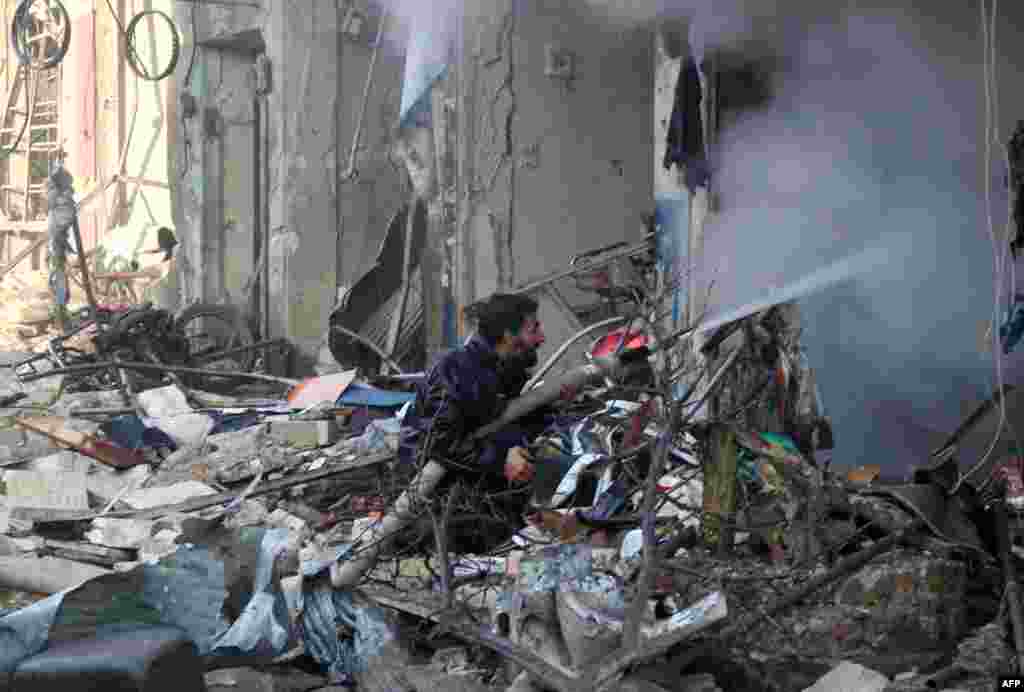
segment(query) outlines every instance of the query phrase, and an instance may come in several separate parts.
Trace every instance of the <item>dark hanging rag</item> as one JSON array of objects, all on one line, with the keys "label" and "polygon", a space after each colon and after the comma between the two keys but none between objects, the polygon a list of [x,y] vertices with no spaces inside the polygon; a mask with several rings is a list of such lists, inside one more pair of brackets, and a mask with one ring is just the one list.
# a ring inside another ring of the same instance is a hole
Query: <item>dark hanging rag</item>
[{"label": "dark hanging rag", "polygon": [[692,191],[697,187],[707,185],[710,178],[709,164],[705,155],[701,113],[702,91],[697,65],[693,58],[687,58],[682,67],[676,86],[674,103],[667,136],[667,145],[663,166],[668,171],[675,165],[685,171],[686,186]]}]

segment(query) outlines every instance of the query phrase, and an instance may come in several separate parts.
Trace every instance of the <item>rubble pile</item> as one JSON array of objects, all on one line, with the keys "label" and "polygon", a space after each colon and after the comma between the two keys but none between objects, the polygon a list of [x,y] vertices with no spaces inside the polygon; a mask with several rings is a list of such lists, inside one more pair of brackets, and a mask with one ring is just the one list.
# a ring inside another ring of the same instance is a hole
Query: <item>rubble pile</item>
[{"label": "rubble pile", "polygon": [[[666,430],[646,396],[605,383],[587,388],[559,410],[529,450],[538,470],[528,519],[484,555],[458,551],[462,532],[490,532],[486,498],[474,497],[444,511],[436,497],[411,502],[427,531],[418,539],[412,526],[384,550],[355,589],[337,587],[330,574],[366,551],[414,473],[396,460],[402,420],[413,397],[415,378],[361,379],[354,370],[322,376],[265,399],[215,397],[169,384],[137,393],[133,407],[116,390],[65,394],[47,409],[11,417],[0,434],[0,588],[6,589],[0,617],[0,673],[13,673],[51,647],[102,635],[114,626],[174,626],[207,662],[207,689],[474,690],[603,689],[729,691],[989,689],[995,676],[1014,670],[1013,604],[988,507],[969,491],[952,494],[933,476],[917,474],[913,483],[882,482],[877,467],[836,470],[820,459],[820,423],[794,373],[767,386],[749,359],[727,381],[726,415]],[[742,386],[761,391],[754,399],[735,394]],[[714,349],[706,353],[709,364],[726,362]],[[727,353],[729,336],[714,347]]]}]

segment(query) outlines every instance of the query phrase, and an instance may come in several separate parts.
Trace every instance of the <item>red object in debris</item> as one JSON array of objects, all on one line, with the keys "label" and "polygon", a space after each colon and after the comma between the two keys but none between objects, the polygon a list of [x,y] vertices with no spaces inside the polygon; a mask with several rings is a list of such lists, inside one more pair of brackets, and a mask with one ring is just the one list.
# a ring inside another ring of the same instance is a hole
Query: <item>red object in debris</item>
[{"label": "red object in debris", "polygon": [[633,331],[629,331],[627,335],[624,329],[620,328],[597,340],[592,347],[589,354],[596,359],[613,355],[618,350],[620,341],[625,338],[626,342],[622,350],[625,351],[647,347],[649,343],[648,337],[641,332]]},{"label": "red object in debris", "polygon": [[675,592],[675,584],[672,575],[668,574],[660,574],[656,576],[654,590],[656,594],[667,594]]},{"label": "red object in debris", "polygon": [[837,641],[842,641],[848,638],[850,634],[850,628],[848,624],[844,623],[836,623],[832,629],[833,638]]},{"label": "red object in debris", "polygon": [[350,504],[350,508],[352,512],[364,514],[369,514],[377,512],[384,512],[386,508],[386,504],[383,497],[379,496],[356,496],[351,499]]},{"label": "red object in debris", "polygon": [[777,563],[783,561],[785,558],[785,551],[783,546],[779,544],[773,544],[769,546],[769,556],[771,561]]},{"label": "red object in debris", "polygon": [[1012,457],[1001,462],[994,467],[992,474],[993,478],[997,480],[1004,480],[1006,484],[1006,496],[1008,500],[1012,500],[1018,502],[1024,502],[1024,473],[1021,472],[1024,467],[1024,460],[1020,457]]}]

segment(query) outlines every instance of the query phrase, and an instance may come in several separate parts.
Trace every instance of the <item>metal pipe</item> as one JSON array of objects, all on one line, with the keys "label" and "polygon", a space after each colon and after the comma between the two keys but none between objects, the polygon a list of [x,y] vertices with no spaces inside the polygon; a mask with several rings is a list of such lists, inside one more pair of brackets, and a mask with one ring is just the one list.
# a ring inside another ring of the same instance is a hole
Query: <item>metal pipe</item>
[{"label": "metal pipe", "polygon": [[292,386],[299,384],[300,380],[253,373],[229,372],[218,370],[201,369],[178,366],[159,365],[144,363],[118,361],[114,363],[102,363],[65,367],[25,376],[21,378],[21,383],[26,383],[52,376],[68,374],[82,374],[112,368],[122,368],[131,370],[154,371],[202,376],[242,378]]},{"label": "metal pipe", "polygon": [[332,565],[330,576],[332,585],[338,589],[354,587],[359,581],[376,563],[379,556],[396,534],[409,526],[417,518],[416,507],[432,494],[446,474],[446,469],[437,462],[429,461],[413,479],[407,488],[396,501],[390,513],[374,528],[370,530],[369,545],[350,560]]},{"label": "metal pipe", "polygon": [[536,372],[530,379],[524,387],[522,391],[528,391],[535,387],[537,384],[562,356],[568,351],[570,347],[580,340],[593,333],[605,328],[625,322],[626,318],[622,316],[617,316],[593,324],[578,332],[562,345]]},{"label": "metal pipe", "polygon": [[364,88],[362,102],[346,171],[341,175],[341,180],[347,182],[357,177],[356,161],[362,134],[375,67],[388,16],[388,11],[384,10],[379,21],[378,30],[368,70],[367,78]]},{"label": "metal pipe", "polygon": [[194,362],[204,362],[239,354],[268,348],[279,345],[283,346],[287,344],[287,340],[283,338],[278,338],[258,342],[249,345],[203,355],[195,358]]}]

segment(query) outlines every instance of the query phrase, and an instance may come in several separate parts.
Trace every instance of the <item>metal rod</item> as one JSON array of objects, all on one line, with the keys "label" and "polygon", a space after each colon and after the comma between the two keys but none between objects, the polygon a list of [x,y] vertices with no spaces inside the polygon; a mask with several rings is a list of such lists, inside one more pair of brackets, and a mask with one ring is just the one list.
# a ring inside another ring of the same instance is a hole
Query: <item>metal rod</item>
[{"label": "metal rod", "polygon": [[253,344],[236,348],[204,355],[196,358],[196,362],[203,362],[251,351],[264,349],[277,345],[286,345],[288,340],[281,338],[262,341]]},{"label": "metal rod", "polygon": [[361,140],[365,117],[368,104],[374,71],[388,16],[388,12],[385,9],[381,16],[368,70],[367,79],[365,84],[361,106],[351,149],[347,168],[340,178],[344,181],[349,181],[357,176],[356,161]]},{"label": "metal rod", "polygon": [[158,365],[145,363],[118,361],[65,367],[25,376],[21,380],[24,384],[47,377],[68,374],[82,374],[106,369],[119,368],[147,371],[168,372],[201,376],[240,378],[292,386],[299,384],[300,380],[253,373],[227,372],[219,370],[210,370],[178,366]]},{"label": "metal rod", "polygon": [[627,318],[622,316],[617,316],[601,321],[589,326],[577,333],[568,340],[540,367],[523,388],[524,392],[536,387],[537,384],[572,345],[581,339],[599,330],[625,322]]},{"label": "metal rod", "polygon": [[332,325],[330,328],[352,339],[357,341],[373,351],[377,355],[398,374],[405,374],[401,367],[378,346],[367,338],[353,331],[339,325]]},{"label": "metal rod", "polygon": [[354,587],[363,576],[374,567],[379,556],[396,534],[409,526],[417,517],[416,509],[418,504],[422,503],[432,494],[446,474],[446,469],[437,462],[431,461],[424,466],[397,500],[392,509],[377,526],[369,532],[368,546],[359,552],[357,556],[341,564],[332,564],[330,578],[334,588],[341,589]]},{"label": "metal rod", "polygon": [[79,269],[81,276],[81,283],[85,291],[88,303],[94,314],[98,314],[98,307],[89,272],[87,259],[82,238],[76,210],[72,223],[72,228],[74,235],[77,250]]}]

